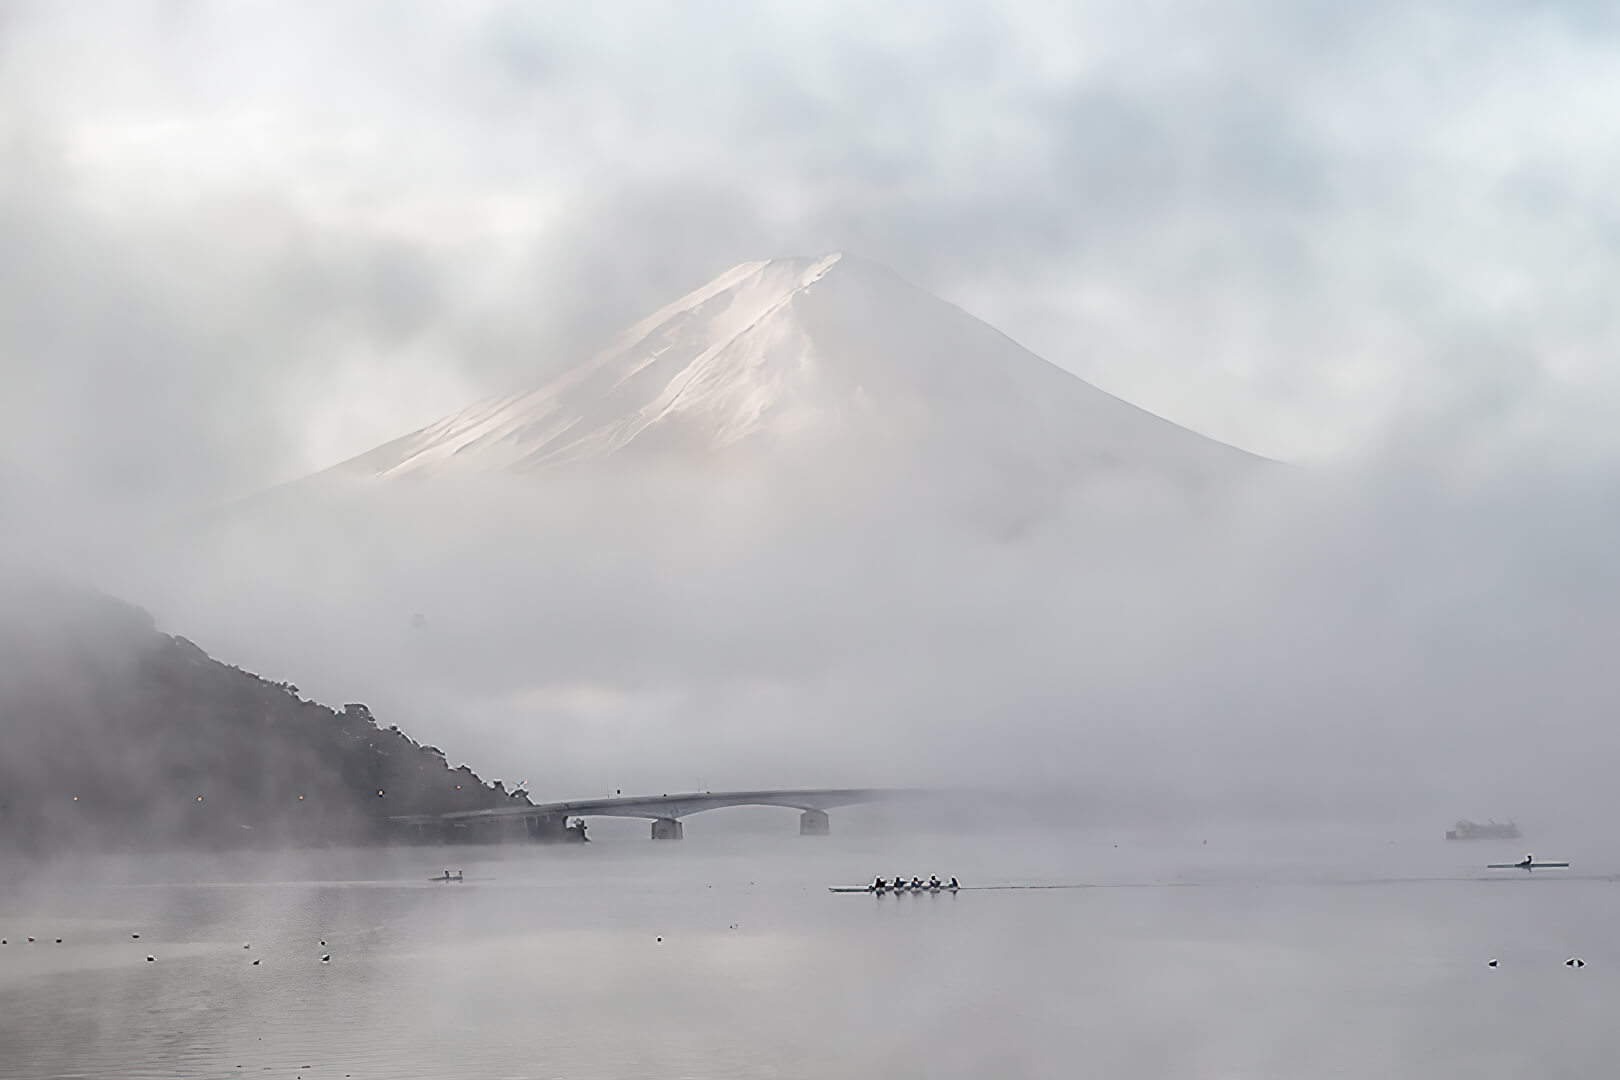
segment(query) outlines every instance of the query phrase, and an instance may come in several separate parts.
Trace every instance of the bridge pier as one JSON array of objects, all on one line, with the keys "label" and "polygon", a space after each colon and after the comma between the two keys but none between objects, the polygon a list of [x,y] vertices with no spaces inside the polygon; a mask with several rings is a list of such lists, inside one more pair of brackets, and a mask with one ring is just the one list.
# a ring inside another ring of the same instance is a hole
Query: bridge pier
[{"label": "bridge pier", "polygon": [[528,839],[542,842],[559,842],[567,839],[566,824],[566,815],[545,814],[525,818]]},{"label": "bridge pier", "polygon": [[680,840],[683,835],[683,828],[680,820],[673,818],[653,820],[651,828],[651,839],[656,840]]},{"label": "bridge pier", "polygon": [[830,834],[830,820],[828,814],[823,811],[811,809],[802,812],[800,820],[800,835],[805,836],[825,836]]}]

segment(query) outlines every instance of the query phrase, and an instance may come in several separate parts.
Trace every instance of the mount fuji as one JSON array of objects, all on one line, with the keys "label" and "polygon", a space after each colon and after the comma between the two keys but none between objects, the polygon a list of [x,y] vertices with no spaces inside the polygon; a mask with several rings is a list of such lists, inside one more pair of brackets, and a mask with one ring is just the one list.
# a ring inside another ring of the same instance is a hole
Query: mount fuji
[{"label": "mount fuji", "polygon": [[[743,263],[643,319],[576,366],[532,387],[481,401],[349,460],[138,546],[118,537],[119,592],[165,598],[156,614],[260,671],[299,673],[299,684],[325,700],[368,700],[432,741],[477,731],[476,744],[588,776],[608,775],[636,744],[691,762],[730,762],[743,786],[770,759],[786,787],[855,769],[918,769],[923,755],[947,771],[1018,747],[1033,770],[1076,754],[1043,754],[1083,700],[1105,713],[1134,674],[1193,647],[1190,596],[1215,605],[1246,580],[1255,507],[1265,510],[1276,465],[1148,414],[1047,362],[958,308],[857,257],[830,255]],[[1001,716],[1020,716],[1029,738],[1002,738]]]},{"label": "mount fuji", "polygon": [[633,325],[584,363],[540,385],[483,400],[316,475],[327,481],[442,480],[466,474],[545,476],[585,463],[686,462],[706,466],[731,461],[901,461],[939,475],[978,477],[1052,492],[1103,483],[1162,486],[1196,493],[1261,465],[1265,460],[1197,434],[1121,401],[1027,351],[991,327],[865,259],[835,254],[743,263]]}]

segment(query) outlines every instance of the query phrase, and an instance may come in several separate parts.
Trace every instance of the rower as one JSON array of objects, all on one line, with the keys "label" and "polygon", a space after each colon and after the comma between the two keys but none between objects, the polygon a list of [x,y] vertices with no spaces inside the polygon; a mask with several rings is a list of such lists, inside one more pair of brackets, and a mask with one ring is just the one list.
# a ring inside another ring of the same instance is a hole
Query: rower
[{"label": "rower", "polygon": [[929,882],[930,889],[938,889],[941,887],[941,883],[937,876],[938,875],[931,875]]},{"label": "rower", "polygon": [[953,876],[950,880],[948,886],[952,890],[958,890],[960,887],[957,878]]},{"label": "rower", "polygon": [[874,891],[883,891],[887,888],[884,879],[880,876],[876,878],[872,887]]},{"label": "rower", "polygon": [[920,878],[914,876],[911,882],[911,889],[922,889],[922,883]]}]

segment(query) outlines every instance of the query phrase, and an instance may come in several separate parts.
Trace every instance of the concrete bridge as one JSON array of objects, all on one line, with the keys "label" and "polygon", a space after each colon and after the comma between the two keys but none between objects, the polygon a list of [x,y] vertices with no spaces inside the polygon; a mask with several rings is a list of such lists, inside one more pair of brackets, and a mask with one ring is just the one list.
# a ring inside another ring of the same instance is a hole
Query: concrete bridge
[{"label": "concrete bridge", "polygon": [[816,789],[709,792],[622,797],[522,805],[435,815],[402,816],[389,819],[417,840],[470,838],[472,832],[515,834],[535,839],[584,839],[583,827],[570,825],[569,820],[596,816],[650,818],[653,840],[679,839],[683,836],[682,818],[709,810],[737,806],[777,806],[800,810],[800,835],[827,835],[831,829],[827,810],[845,806],[901,799],[919,794],[902,789]]}]

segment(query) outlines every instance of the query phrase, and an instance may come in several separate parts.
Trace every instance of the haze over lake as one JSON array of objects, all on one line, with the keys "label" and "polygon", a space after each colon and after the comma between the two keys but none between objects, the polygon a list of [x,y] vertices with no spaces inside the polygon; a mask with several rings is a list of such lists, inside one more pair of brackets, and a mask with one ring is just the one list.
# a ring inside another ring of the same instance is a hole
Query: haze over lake
[{"label": "haze over lake", "polygon": [[[334,852],[305,855],[71,859],[0,895],[0,1020],[7,1078],[267,1075],[277,1077],[889,1077],[897,1075],[1066,1077],[1089,1071],[1119,1077],[1479,1076],[1574,1075],[1616,1047],[1607,1015],[1620,984],[1620,943],[1611,927],[1620,849],[1598,843],[1563,878],[1490,877],[1481,864],[1519,851],[1512,843],[1447,844],[1432,831],[1279,828],[1260,833],[1123,830],[1054,834],[1033,823],[996,834],[895,833],[846,811],[848,828],[826,839],[793,836],[786,812],[741,832],[693,820],[683,842],[656,845],[627,825],[584,847]],[[965,884],[1094,884],[1090,889],[998,890],[896,897],[830,894],[825,887],[880,874],[958,875]],[[452,854],[464,885],[428,883]]]}]

